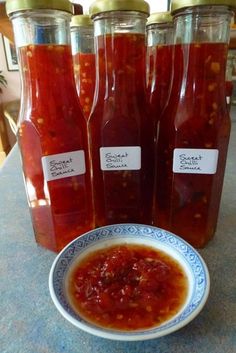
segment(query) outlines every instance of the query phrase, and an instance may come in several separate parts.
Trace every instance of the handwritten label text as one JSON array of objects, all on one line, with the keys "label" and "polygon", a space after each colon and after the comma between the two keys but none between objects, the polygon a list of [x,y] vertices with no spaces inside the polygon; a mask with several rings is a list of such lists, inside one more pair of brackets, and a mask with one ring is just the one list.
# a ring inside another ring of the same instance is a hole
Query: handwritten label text
[{"label": "handwritten label text", "polygon": [[80,175],[85,173],[85,162],[84,151],[80,150],[81,151],[75,151],[71,152],[52,155],[42,157],[42,161],[44,176],[47,181],[54,180],[67,177],[72,176]]},{"label": "handwritten label text", "polygon": [[185,149],[177,148],[174,150],[173,165],[173,172],[178,173],[202,174],[214,174],[216,173],[218,158],[218,150],[214,149]]},{"label": "handwritten label text", "polygon": [[138,146],[122,146],[118,147],[100,147],[100,153],[101,169],[105,171],[124,170],[139,170],[141,167],[141,148]]}]

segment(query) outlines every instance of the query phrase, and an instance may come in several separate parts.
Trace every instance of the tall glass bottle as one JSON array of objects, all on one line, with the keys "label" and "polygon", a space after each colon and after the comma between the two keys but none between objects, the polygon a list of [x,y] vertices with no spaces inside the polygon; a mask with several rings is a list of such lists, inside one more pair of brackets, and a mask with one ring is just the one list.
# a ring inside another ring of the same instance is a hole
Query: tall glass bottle
[{"label": "tall glass bottle", "polygon": [[147,85],[148,95],[153,117],[156,125],[167,102],[169,91],[171,85],[172,65],[173,39],[174,41],[173,32],[173,20],[170,12],[158,12],[150,15],[147,22]]},{"label": "tall glass bottle", "polygon": [[95,48],[97,68],[97,77],[94,103],[89,121],[89,128],[93,174],[93,185],[95,209],[95,221],[97,226],[114,223],[127,222],[151,223],[153,191],[153,156],[154,148],[153,127],[151,117],[147,107],[145,94],[146,90],[145,80],[146,74],[145,26],[149,10],[148,4],[142,0],[131,0],[127,1],[113,0],[98,0],[90,6],[90,12],[94,21],[95,33]]},{"label": "tall glass bottle", "polygon": [[229,0],[221,1],[199,0],[197,3],[191,0],[172,0],[172,13],[174,17],[175,43],[174,66],[174,75],[170,98],[161,118],[157,150],[156,211],[155,224],[174,232],[182,237],[196,247],[203,247],[214,235],[216,228],[225,168],[230,131],[230,120],[226,105],[225,82],[225,74],[230,28],[230,22],[232,14],[231,7],[233,1]]},{"label": "tall glass bottle", "polygon": [[88,120],[90,114],[94,96],[95,82],[95,65],[94,42],[94,34],[93,23],[88,15],[78,15],[72,17],[71,26],[71,41],[73,60],[76,86],[80,101],[85,116]]},{"label": "tall glass bottle", "polygon": [[93,220],[87,135],[85,118],[82,113],[77,94],[73,74],[73,68],[70,41],[70,17],[71,7],[69,2],[65,0],[58,2],[51,0],[37,2],[33,0],[24,2],[20,1],[7,1],[7,11],[13,24],[15,38],[18,54],[22,84],[21,105],[18,126],[18,141],[21,152],[26,189],[36,240],[41,245],[51,250],[58,251],[77,236],[93,227]]}]

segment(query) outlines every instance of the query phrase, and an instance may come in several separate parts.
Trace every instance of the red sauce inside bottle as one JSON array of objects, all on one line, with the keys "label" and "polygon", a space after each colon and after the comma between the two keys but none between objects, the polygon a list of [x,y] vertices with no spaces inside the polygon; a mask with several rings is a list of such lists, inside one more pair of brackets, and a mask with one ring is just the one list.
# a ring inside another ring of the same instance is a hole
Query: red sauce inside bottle
[{"label": "red sauce inside bottle", "polygon": [[165,253],[148,246],[129,244],[130,245],[123,244],[96,251],[89,254],[78,263],[74,264],[67,278],[67,294],[72,307],[77,312],[87,320],[99,326],[120,330],[136,330],[150,328],[159,325],[174,316],[182,307],[186,299],[188,291],[188,279],[183,269],[177,261]]},{"label": "red sauce inside bottle", "polygon": [[[157,174],[156,211],[155,224],[161,227],[175,232],[196,247],[203,247],[214,234],[216,226],[222,188],[230,130],[230,121],[226,106],[225,89],[225,69],[227,53],[227,45],[223,43],[193,43],[184,45],[175,45],[175,54],[174,77],[170,99],[161,119],[157,152]],[[219,154],[216,172],[215,174],[190,174],[173,172],[173,153],[175,148],[219,150]]]},{"label": "red sauce inside bottle", "polygon": [[160,118],[161,113],[167,102],[171,82],[172,68],[172,55],[173,45],[160,45],[156,46],[149,46],[147,49],[147,54],[149,67],[148,84],[148,91],[149,99],[151,106],[153,116],[156,123]]},{"label": "red sauce inside bottle", "polygon": [[[82,114],[73,80],[73,70],[70,46],[62,45],[30,45],[19,49],[20,60],[24,79],[23,102],[20,115],[20,125],[18,135],[18,139],[21,151],[26,186],[36,240],[43,246],[55,251],[62,249],[66,244],[77,236],[92,228],[93,224],[93,218],[91,200],[91,189],[89,173],[88,148],[86,132],[86,122]],[[51,155],[81,150],[85,152],[86,171],[84,174],[52,180],[47,182],[44,178],[42,166],[42,157]]]},{"label": "red sauce inside bottle", "polygon": [[[95,221],[97,226],[122,222],[151,223],[152,212],[154,151],[153,138],[154,131],[150,113],[146,104],[145,85],[146,56],[145,43],[145,36],[141,34],[127,34],[102,35],[97,37],[98,57],[98,80],[96,90],[95,104],[89,120],[89,127],[93,173],[93,183],[95,210]],[[113,171],[101,170],[100,157],[100,147],[115,147],[119,146],[139,147],[141,151],[141,169],[132,170],[128,168]]]},{"label": "red sauce inside bottle", "polygon": [[91,53],[78,53],[74,55],[73,54],[74,70],[75,74],[76,86],[80,101],[85,117],[88,119],[91,111],[94,96],[95,84],[95,79],[96,75],[95,70],[95,54]]}]

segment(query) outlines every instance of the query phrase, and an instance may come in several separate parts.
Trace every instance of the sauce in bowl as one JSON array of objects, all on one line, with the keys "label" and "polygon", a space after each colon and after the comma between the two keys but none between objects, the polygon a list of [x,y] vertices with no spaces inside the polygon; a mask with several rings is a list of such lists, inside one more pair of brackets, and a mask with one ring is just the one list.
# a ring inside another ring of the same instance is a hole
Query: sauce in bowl
[{"label": "sauce in bowl", "polygon": [[148,246],[132,244],[119,244],[103,249],[96,250],[88,254],[80,261],[75,261],[67,275],[66,282],[66,288],[68,299],[73,310],[86,320],[98,326],[117,330],[130,331],[153,328],[160,325],[174,316],[180,311],[186,301],[188,293],[188,279],[184,270],[177,260],[162,251]]}]

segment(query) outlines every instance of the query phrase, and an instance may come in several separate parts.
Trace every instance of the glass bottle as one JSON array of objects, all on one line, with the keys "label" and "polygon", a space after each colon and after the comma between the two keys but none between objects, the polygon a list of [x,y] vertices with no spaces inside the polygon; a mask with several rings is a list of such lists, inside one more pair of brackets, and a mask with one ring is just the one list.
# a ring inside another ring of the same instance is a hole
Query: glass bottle
[{"label": "glass bottle", "polygon": [[39,244],[54,251],[59,251],[71,240],[93,227],[93,219],[87,134],[86,127],[86,121],[82,113],[77,94],[73,74],[73,68],[70,41],[70,29],[71,7],[69,2],[63,0],[58,3],[52,0],[38,2],[31,0],[26,2],[18,1],[7,1],[7,12],[12,22],[18,55],[22,85],[21,104],[18,126],[18,141],[21,153],[26,190],[36,239]]},{"label": "glass bottle", "polygon": [[79,96],[80,102],[85,116],[88,120],[93,102],[94,95],[95,83],[95,65],[94,42],[94,34],[93,23],[88,15],[78,15],[72,17],[71,26],[71,40],[74,70],[77,91]]},{"label": "glass bottle", "polygon": [[199,0],[197,4],[191,0],[172,0],[172,12],[174,19],[175,43],[173,82],[169,99],[160,121],[159,136],[157,150],[156,206],[155,219],[156,225],[174,232],[196,247],[204,247],[215,233],[223,183],[230,131],[230,120],[226,105],[225,82],[225,76],[230,28],[230,22],[232,13],[230,0],[222,1]]},{"label": "glass bottle", "polygon": [[[149,16],[146,27],[147,27],[147,87],[149,100],[154,121],[156,126],[159,119],[167,101],[171,82],[172,66],[173,39],[173,20],[170,12],[157,12],[159,13],[154,13]],[[155,131],[158,129],[155,126]]]},{"label": "glass bottle", "polygon": [[95,35],[96,73],[97,77],[94,102],[89,122],[89,130],[93,172],[93,186],[95,210],[95,222],[97,227],[107,224],[125,222],[151,223],[152,219],[154,145],[152,119],[146,103],[146,65],[145,26],[150,6],[143,0],[138,1],[134,0],[125,1],[115,0],[98,0],[91,5],[90,12],[94,21]]}]

